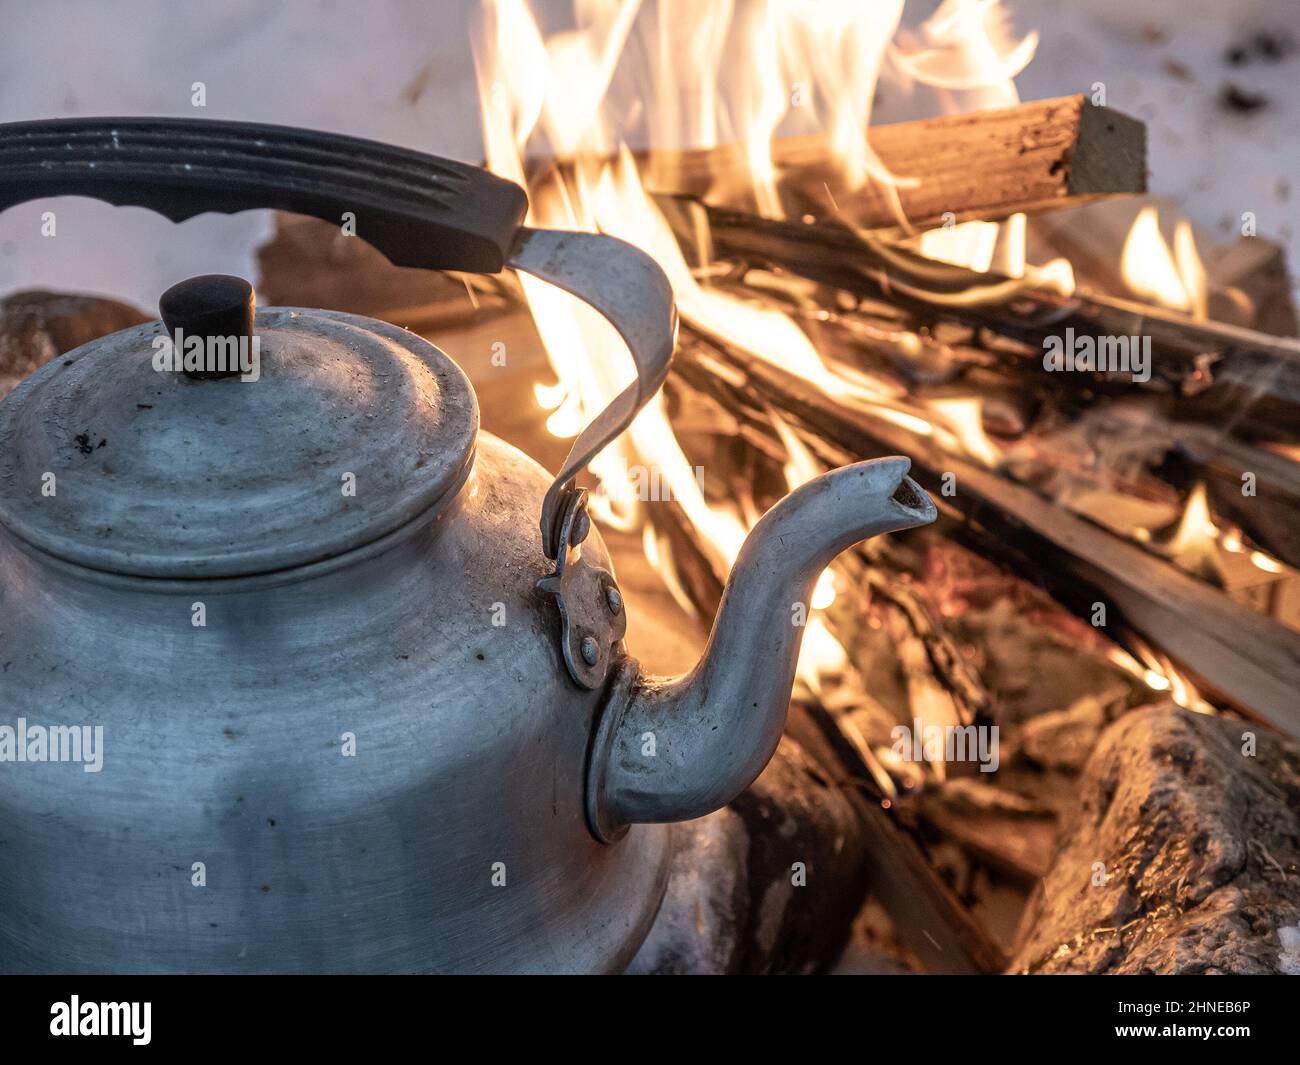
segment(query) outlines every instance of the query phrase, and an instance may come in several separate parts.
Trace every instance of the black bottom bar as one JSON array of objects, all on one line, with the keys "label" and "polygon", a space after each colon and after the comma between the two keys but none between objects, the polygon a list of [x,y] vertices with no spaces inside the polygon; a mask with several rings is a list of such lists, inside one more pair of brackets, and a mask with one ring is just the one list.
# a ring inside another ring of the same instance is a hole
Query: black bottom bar
[{"label": "black bottom bar", "polygon": [[[924,1055],[962,1049],[997,1055],[1003,1042],[1011,1060],[1102,1046],[1165,1049],[1199,1043],[1229,1055],[1241,1044],[1280,1045],[1294,1024],[1294,992],[1287,981],[1240,978],[859,977],[830,981],[750,980],[735,989],[716,982],[689,992],[667,980],[589,980],[569,989],[565,1042],[599,1047],[602,1028],[623,1024],[678,1033],[706,1025],[721,1039],[736,1038],[735,1051],[757,1035],[766,1046],[775,1026],[801,1043],[820,1035],[877,1052],[881,1045],[908,1045]],[[425,1039],[431,1050],[475,1018],[499,1018],[481,1032],[490,1047],[509,1035],[539,1045],[557,1037],[557,986],[526,979],[469,982],[453,978],[279,977],[10,977],[0,980],[0,1049],[52,1050],[59,1044],[91,1052],[109,1048],[136,1051],[284,1049],[364,1050],[393,1045],[395,1040]],[[730,992],[743,997],[745,1008],[738,1012]],[[764,999],[780,1010],[762,1010]],[[800,1015],[796,1025],[780,1022]]]}]

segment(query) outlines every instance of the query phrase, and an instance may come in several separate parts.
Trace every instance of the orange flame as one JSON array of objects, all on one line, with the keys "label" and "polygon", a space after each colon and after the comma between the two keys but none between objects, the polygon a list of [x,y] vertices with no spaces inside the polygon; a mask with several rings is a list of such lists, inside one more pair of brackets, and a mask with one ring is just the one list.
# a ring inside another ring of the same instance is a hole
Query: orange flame
[{"label": "orange flame", "polygon": [[1175,225],[1173,249],[1167,244],[1161,232],[1157,208],[1148,205],[1138,213],[1127,236],[1121,256],[1121,274],[1128,287],[1137,295],[1169,308],[1186,312],[1199,321],[1206,318],[1207,285],[1205,272],[1190,225],[1185,219]]},{"label": "orange flame", "polygon": [[[805,332],[786,314],[752,305],[701,285],[688,266],[668,225],[645,190],[626,141],[628,129],[640,122],[655,147],[678,148],[740,142],[761,211],[781,214],[770,142],[784,124],[801,124],[825,131],[849,187],[873,180],[888,188],[912,180],[890,174],[870,149],[868,127],[878,78],[885,67],[944,93],[953,106],[985,106],[1017,99],[1011,80],[1034,54],[1035,35],[1012,43],[995,0],[946,0],[913,38],[897,38],[903,0],[832,4],[771,0],[701,4],[677,0],[575,0],[576,29],[544,37],[526,0],[486,0],[474,50],[488,167],[530,188],[530,225],[603,231],[635,244],[656,258],[670,279],[683,320],[732,346],[805,378],[839,402],[865,406],[919,434],[939,432],[981,461],[995,464],[999,454],[980,428],[978,408],[936,407],[939,425],[904,408],[900,387],[860,372],[847,373],[827,364]],[[576,299],[524,274],[522,288],[557,380],[536,390],[551,433],[567,437],[579,432],[631,379],[631,360],[607,354],[624,350],[608,324]],[[592,501],[598,518],[626,529],[643,524],[642,499],[628,479],[629,468],[654,467],[722,569],[732,563],[755,516],[709,503],[671,428],[661,399],[645,407],[626,435],[590,466],[602,486]],[[809,618],[800,673],[811,685],[845,655],[819,617]],[[821,470],[785,423],[776,423],[790,460],[785,473],[792,489]],[[567,161],[528,183],[526,148]],[[815,613],[830,605],[836,593],[829,572],[820,579],[811,606]],[[666,548],[647,531],[646,553],[662,562]],[[1010,264],[1024,274],[1022,250],[1008,249]]]}]

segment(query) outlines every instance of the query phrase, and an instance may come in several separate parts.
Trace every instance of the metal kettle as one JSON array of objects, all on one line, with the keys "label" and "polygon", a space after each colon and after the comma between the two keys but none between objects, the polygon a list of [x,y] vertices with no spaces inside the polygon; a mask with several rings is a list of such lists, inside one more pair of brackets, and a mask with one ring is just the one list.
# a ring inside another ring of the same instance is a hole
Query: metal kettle
[{"label": "metal kettle", "polygon": [[[155,209],[172,219],[270,206],[334,220],[351,211],[359,234],[400,265],[487,272],[522,269],[583,297],[614,323],[633,353],[639,377],[577,440],[558,476],[479,428],[476,398],[463,372],[436,346],[388,324],[333,311],[255,307],[251,289],[228,277],[184,281],[163,298],[163,318],[76,348],[36,373],[0,404],[0,967],[15,972],[597,972],[620,970],[646,936],[664,891],[674,823],[724,806],[762,771],[780,739],[802,632],[791,616],[831,558],[858,540],[934,520],[934,506],[895,457],[833,470],[783,499],[754,527],[733,569],[704,659],[681,678],[651,678],[624,652],[625,606],[575,474],[628,424],[667,376],[677,323],[667,279],[647,255],[610,237],[522,228],[527,199],[518,187],[466,165],[354,138],[270,126],[152,119],[93,119],[0,125],[0,210],[43,196],[82,195]],[[256,341],[259,373],[158,364],[159,344],[182,335]],[[98,769],[73,755],[99,729]]]}]

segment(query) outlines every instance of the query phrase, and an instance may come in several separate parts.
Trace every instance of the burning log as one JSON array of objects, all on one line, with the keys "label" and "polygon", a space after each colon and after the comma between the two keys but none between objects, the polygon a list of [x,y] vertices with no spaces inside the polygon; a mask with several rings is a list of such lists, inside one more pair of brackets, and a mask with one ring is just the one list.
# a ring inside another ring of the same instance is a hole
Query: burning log
[{"label": "burning log", "polygon": [[[953,320],[1021,343],[1034,357],[1025,368],[1038,371],[1045,342],[1053,336],[1068,346],[1073,338],[1150,337],[1153,364],[1150,379],[1133,384],[1176,397],[1176,411],[1229,424],[1243,436],[1294,441],[1300,420],[1300,341],[1215,322],[1198,322],[1176,312],[1095,293],[1077,292],[1069,296],[1044,288],[1023,287],[995,298],[973,298],[969,294],[1006,280],[939,263],[894,248],[887,262],[856,234],[836,224],[776,221],[724,208],[705,206],[715,253],[747,262],[775,267],[857,296],[894,303],[924,323]],[[1060,389],[1078,388],[1081,375],[1035,373],[1039,385]],[[682,241],[693,239],[681,205],[668,205],[667,214]],[[932,289],[923,289],[894,265],[901,262],[921,272]],[[1104,386],[1104,375],[1083,375],[1091,387]]]},{"label": "burning log", "polygon": [[[923,228],[949,221],[1001,218],[1013,213],[1086,202],[1111,195],[1146,191],[1145,127],[1140,121],[1077,96],[1028,102],[1014,107],[870,127],[869,144],[889,172],[909,183],[896,188],[898,206],[911,224]],[[865,229],[892,229],[900,224],[892,193],[872,182],[854,191],[845,190],[824,135],[777,139],[773,145],[773,161],[780,176],[780,191],[789,215],[822,217],[835,208]],[[749,166],[741,145],[722,148],[648,155],[647,184],[655,192],[698,196],[713,204],[742,204],[752,191]]]},{"label": "burning log", "polygon": [[1300,636],[1239,605],[1222,592],[1186,574],[1142,548],[1068,512],[1030,489],[941,449],[935,443],[874,413],[833,402],[811,383],[746,354],[696,335],[678,354],[679,371],[696,385],[710,378],[716,394],[728,388],[726,377],[712,369],[718,363],[743,377],[745,388],[732,391],[728,399],[733,408],[753,407],[756,397],[779,410],[785,418],[809,431],[806,439],[823,438],[853,460],[893,452],[913,457],[912,476],[931,492],[942,513],[958,521],[957,534],[989,554],[1011,559],[1022,572],[1031,572],[1062,601],[1089,619],[1099,603],[1108,605],[1108,627],[1126,625],[1160,648],[1207,689],[1234,706],[1292,734],[1300,734],[1300,714],[1293,695],[1300,686]]}]

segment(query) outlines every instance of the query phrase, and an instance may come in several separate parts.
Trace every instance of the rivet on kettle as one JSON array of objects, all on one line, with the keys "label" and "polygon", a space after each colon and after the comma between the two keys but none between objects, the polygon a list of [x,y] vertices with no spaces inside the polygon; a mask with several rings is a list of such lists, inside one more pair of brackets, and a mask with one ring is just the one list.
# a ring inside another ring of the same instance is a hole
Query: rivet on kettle
[{"label": "rivet on kettle", "polygon": [[597,662],[599,658],[599,646],[597,641],[593,636],[590,635],[583,637],[580,647],[583,660],[590,666],[594,666]]},{"label": "rivet on kettle", "polygon": [[590,533],[591,523],[589,514],[584,509],[575,518],[573,528],[570,535],[570,542],[572,546],[576,546],[584,542]]},{"label": "rivet on kettle", "polygon": [[605,590],[605,596],[607,605],[610,611],[615,615],[620,614],[623,608],[623,602],[620,591],[614,585],[608,585]]}]

